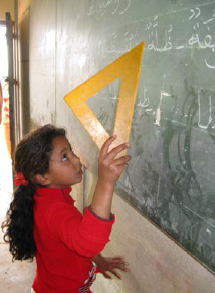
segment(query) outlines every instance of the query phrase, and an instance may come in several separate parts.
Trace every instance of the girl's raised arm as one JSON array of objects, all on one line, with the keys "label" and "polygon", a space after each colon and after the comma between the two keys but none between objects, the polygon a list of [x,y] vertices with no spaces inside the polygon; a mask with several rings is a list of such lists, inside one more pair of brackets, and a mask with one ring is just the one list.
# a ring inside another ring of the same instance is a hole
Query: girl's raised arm
[{"label": "girl's raised arm", "polygon": [[91,206],[92,211],[98,216],[104,219],[110,219],[110,212],[112,200],[114,186],[119,176],[123,170],[127,165],[127,164],[132,158],[128,155],[122,156],[115,159],[116,155],[128,147],[128,143],[124,143],[114,148],[108,152],[109,147],[116,138],[116,136],[112,136],[106,140],[101,149],[98,162],[98,180],[95,189],[92,201]]}]

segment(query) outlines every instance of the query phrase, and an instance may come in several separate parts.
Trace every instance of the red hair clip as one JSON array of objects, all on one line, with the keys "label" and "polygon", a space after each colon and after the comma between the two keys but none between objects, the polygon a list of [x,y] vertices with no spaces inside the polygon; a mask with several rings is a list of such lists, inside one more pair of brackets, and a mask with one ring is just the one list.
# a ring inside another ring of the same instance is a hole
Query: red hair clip
[{"label": "red hair clip", "polygon": [[29,184],[28,183],[28,182],[25,178],[22,172],[19,172],[15,174],[14,178],[14,182],[16,186],[25,185]]}]

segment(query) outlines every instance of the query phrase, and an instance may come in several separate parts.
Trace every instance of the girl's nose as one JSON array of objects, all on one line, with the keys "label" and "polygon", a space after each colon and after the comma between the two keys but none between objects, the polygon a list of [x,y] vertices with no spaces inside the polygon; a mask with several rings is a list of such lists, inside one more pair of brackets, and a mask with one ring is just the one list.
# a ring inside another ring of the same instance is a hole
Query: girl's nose
[{"label": "girl's nose", "polygon": [[76,165],[80,163],[80,158],[75,155],[74,156],[73,162],[76,164],[74,165]]}]

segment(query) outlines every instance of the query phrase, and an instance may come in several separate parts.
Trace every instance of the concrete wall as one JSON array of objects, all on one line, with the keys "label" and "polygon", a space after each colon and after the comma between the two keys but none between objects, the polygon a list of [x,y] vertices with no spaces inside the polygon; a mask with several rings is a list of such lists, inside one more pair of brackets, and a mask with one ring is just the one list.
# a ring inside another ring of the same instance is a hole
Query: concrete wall
[{"label": "concrete wall", "polygon": [[5,21],[5,13],[10,11],[11,15],[12,20],[15,20],[15,7],[14,2],[16,1],[12,0],[0,0],[0,19],[1,21]]},{"label": "concrete wall", "polygon": [[27,133],[29,131],[30,127],[30,115],[29,100],[30,102],[29,95],[29,10],[27,9],[21,14],[19,14],[18,21],[18,31],[19,39],[18,37],[19,58],[18,62],[19,66],[19,93],[21,104],[20,111],[21,109],[22,121],[22,130],[23,134]]},{"label": "concrete wall", "polygon": [[[36,124],[53,123],[67,128],[69,139],[79,155],[82,153],[81,144],[90,155],[94,145],[85,142],[86,134],[81,135],[82,140],[76,137],[77,132],[83,133],[80,126],[63,100],[63,96],[75,86],[87,79],[86,72],[76,72],[76,79],[71,81],[72,64],[66,57],[66,50],[72,49],[72,38],[66,43],[62,44],[64,38],[67,38],[67,29],[71,29],[71,37],[73,28],[69,28],[69,17],[67,13],[68,8],[72,1],[34,0],[31,4],[29,13],[28,7],[29,1],[22,1],[23,9],[19,14],[20,48],[20,70],[22,78],[22,91],[26,112],[29,117],[25,123],[26,131],[30,123]],[[105,247],[104,255],[124,255],[130,264],[131,273],[123,274],[123,281],[114,280],[113,281],[105,280],[100,276],[94,286],[94,292],[129,293],[195,293],[210,293],[215,292],[215,277],[207,270],[149,221],[138,213],[135,209],[123,201],[118,195],[114,194],[113,207],[112,211],[116,214],[116,221],[110,238],[111,242]],[[82,211],[82,203],[88,204],[90,200],[97,177],[91,172],[86,170],[83,184],[74,189],[78,207]],[[30,73],[30,94],[27,86],[28,72]],[[30,34],[27,28],[30,20]],[[80,36],[84,35],[78,27]],[[31,96],[28,102],[27,96]],[[70,67],[71,71],[66,71]]]},{"label": "concrete wall", "polygon": [[19,75],[18,80],[19,78],[18,86],[19,90],[20,110],[22,118],[21,133],[22,136],[30,131],[29,130],[36,126],[33,122],[30,117],[30,100],[29,77],[29,6],[32,0],[17,0],[17,11],[18,33],[18,63]]},{"label": "concrete wall", "polygon": [[[116,220],[111,233],[110,242],[105,246],[104,255],[123,255],[130,265],[131,272],[122,274],[122,281],[115,278],[111,281],[99,276],[93,287],[96,293],[102,292],[121,293],[181,293],[212,293],[215,289],[215,277],[209,272],[192,257],[144,217],[136,211],[127,203],[114,193],[112,211],[115,214]],[[86,182],[85,189],[87,197],[85,200],[86,204],[90,203],[92,194],[96,181],[96,176],[89,172],[86,172]]]}]

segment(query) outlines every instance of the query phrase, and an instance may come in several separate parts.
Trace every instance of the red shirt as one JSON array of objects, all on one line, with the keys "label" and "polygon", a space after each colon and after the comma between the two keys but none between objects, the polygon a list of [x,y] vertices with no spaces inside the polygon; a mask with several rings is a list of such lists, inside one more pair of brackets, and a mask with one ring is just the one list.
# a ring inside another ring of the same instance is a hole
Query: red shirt
[{"label": "red shirt", "polygon": [[74,206],[74,201],[69,194],[72,188],[61,189],[38,188],[34,196],[35,203],[34,206],[34,229],[33,233],[36,246],[36,257],[37,269],[35,278],[32,286],[36,293],[68,293],[87,292],[80,289],[84,284],[85,280],[89,279],[90,272],[93,270],[92,265],[92,257],[101,252],[105,245],[110,240],[108,239],[114,219],[114,215],[110,221],[101,220],[94,215],[86,208],[83,216]]}]

